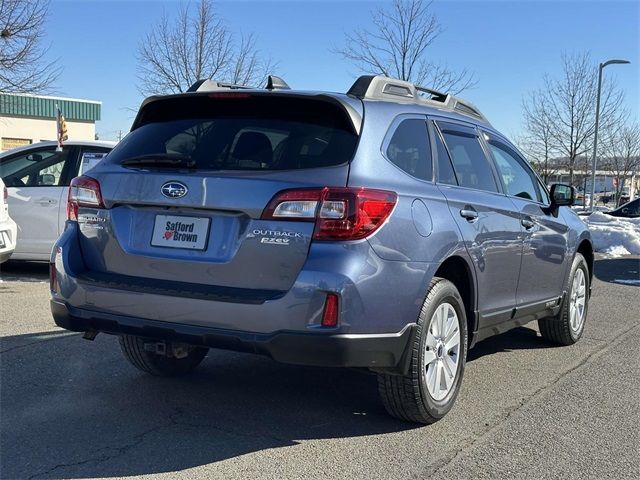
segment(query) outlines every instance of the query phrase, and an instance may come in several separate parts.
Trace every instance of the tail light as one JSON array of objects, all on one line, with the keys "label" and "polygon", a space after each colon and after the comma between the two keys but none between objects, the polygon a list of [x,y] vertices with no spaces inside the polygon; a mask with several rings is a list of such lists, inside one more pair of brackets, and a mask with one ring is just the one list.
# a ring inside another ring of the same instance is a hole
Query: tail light
[{"label": "tail light", "polygon": [[7,203],[8,199],[8,190],[6,186],[4,186],[3,189],[3,198],[5,203]]},{"label": "tail light", "polygon": [[339,299],[337,294],[333,293],[328,293],[325,302],[321,324],[324,327],[336,327],[338,322],[339,310]]},{"label": "tail light", "polygon": [[78,209],[80,207],[104,208],[103,198],[102,197],[99,182],[91,177],[85,176],[81,176],[73,179],[70,185],[67,206],[67,219],[77,221]]},{"label": "tail light", "polygon": [[317,240],[355,240],[367,237],[381,226],[390,215],[397,201],[397,196],[394,192],[362,188],[327,187],[319,188],[286,190],[279,193],[273,198],[263,212],[262,219],[303,221],[316,222],[313,238]]}]

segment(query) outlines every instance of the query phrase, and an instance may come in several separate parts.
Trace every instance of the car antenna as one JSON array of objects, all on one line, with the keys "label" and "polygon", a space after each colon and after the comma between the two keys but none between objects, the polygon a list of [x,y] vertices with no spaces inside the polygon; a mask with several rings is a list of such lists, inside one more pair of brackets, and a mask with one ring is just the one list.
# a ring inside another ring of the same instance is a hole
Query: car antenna
[{"label": "car antenna", "polygon": [[267,75],[267,84],[265,88],[268,90],[290,90],[290,86],[281,78],[277,76],[273,75]]}]

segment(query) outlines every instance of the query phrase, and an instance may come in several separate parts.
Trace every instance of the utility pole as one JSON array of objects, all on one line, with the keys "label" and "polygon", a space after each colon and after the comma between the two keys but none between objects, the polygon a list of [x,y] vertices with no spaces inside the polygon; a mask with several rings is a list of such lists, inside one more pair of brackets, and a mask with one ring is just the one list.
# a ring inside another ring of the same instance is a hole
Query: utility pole
[{"label": "utility pole", "polygon": [[[600,64],[599,63],[598,84],[596,106],[595,128],[594,133],[593,155],[592,164],[591,198],[590,207],[591,214],[594,210],[595,198],[595,182],[597,162],[597,145],[599,121],[602,74],[604,68],[609,65],[614,64],[627,64],[631,63],[627,60],[612,59]],[[586,191],[585,196],[586,198]]]}]

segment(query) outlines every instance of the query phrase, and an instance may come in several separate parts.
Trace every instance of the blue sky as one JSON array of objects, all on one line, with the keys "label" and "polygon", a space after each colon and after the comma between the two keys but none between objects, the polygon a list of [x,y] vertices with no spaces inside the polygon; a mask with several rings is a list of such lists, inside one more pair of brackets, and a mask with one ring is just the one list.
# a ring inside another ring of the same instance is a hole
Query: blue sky
[{"label": "blue sky", "polygon": [[[594,59],[627,58],[632,65],[607,67],[604,74],[614,77],[626,94],[627,103],[635,119],[640,119],[640,4],[637,0],[599,1],[436,0],[432,7],[445,31],[431,47],[430,57],[458,69],[466,67],[476,75],[477,86],[461,95],[477,105],[496,127],[511,136],[520,134],[522,97],[532,90],[541,87],[544,73],[554,76],[560,74],[560,53],[590,51]],[[58,58],[64,69],[56,87],[56,94],[103,101],[102,120],[97,123],[97,130],[101,139],[116,139],[119,130],[128,131],[136,109],[142,100],[136,88],[136,49],[139,41],[165,11],[170,14],[179,9],[179,1],[52,0],[45,39],[51,44],[49,58]],[[370,10],[390,2],[317,0],[289,1],[235,1],[218,1],[218,11],[235,32],[255,32],[262,52],[280,62],[278,72],[293,88],[346,91],[360,72],[330,49],[343,45],[344,33],[370,25]]]}]

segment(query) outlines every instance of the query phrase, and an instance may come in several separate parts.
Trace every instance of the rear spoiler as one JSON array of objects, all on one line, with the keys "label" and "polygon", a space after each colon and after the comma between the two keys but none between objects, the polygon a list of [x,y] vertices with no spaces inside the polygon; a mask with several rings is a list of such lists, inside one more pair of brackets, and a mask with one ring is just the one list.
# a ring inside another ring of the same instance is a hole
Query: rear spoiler
[{"label": "rear spoiler", "polygon": [[143,101],[131,127],[131,132],[148,122],[147,113],[151,105],[156,105],[161,102],[174,100],[182,98],[190,98],[199,97],[206,98],[213,94],[217,96],[231,95],[262,96],[269,97],[280,96],[288,98],[298,98],[302,100],[324,102],[332,104],[340,108],[348,117],[356,135],[360,135],[362,126],[363,110],[362,100],[341,94],[313,93],[297,92],[280,88],[269,90],[246,89],[241,87],[234,86],[230,88],[217,85],[210,90],[206,89],[198,89],[198,91],[167,95],[148,97]]}]

